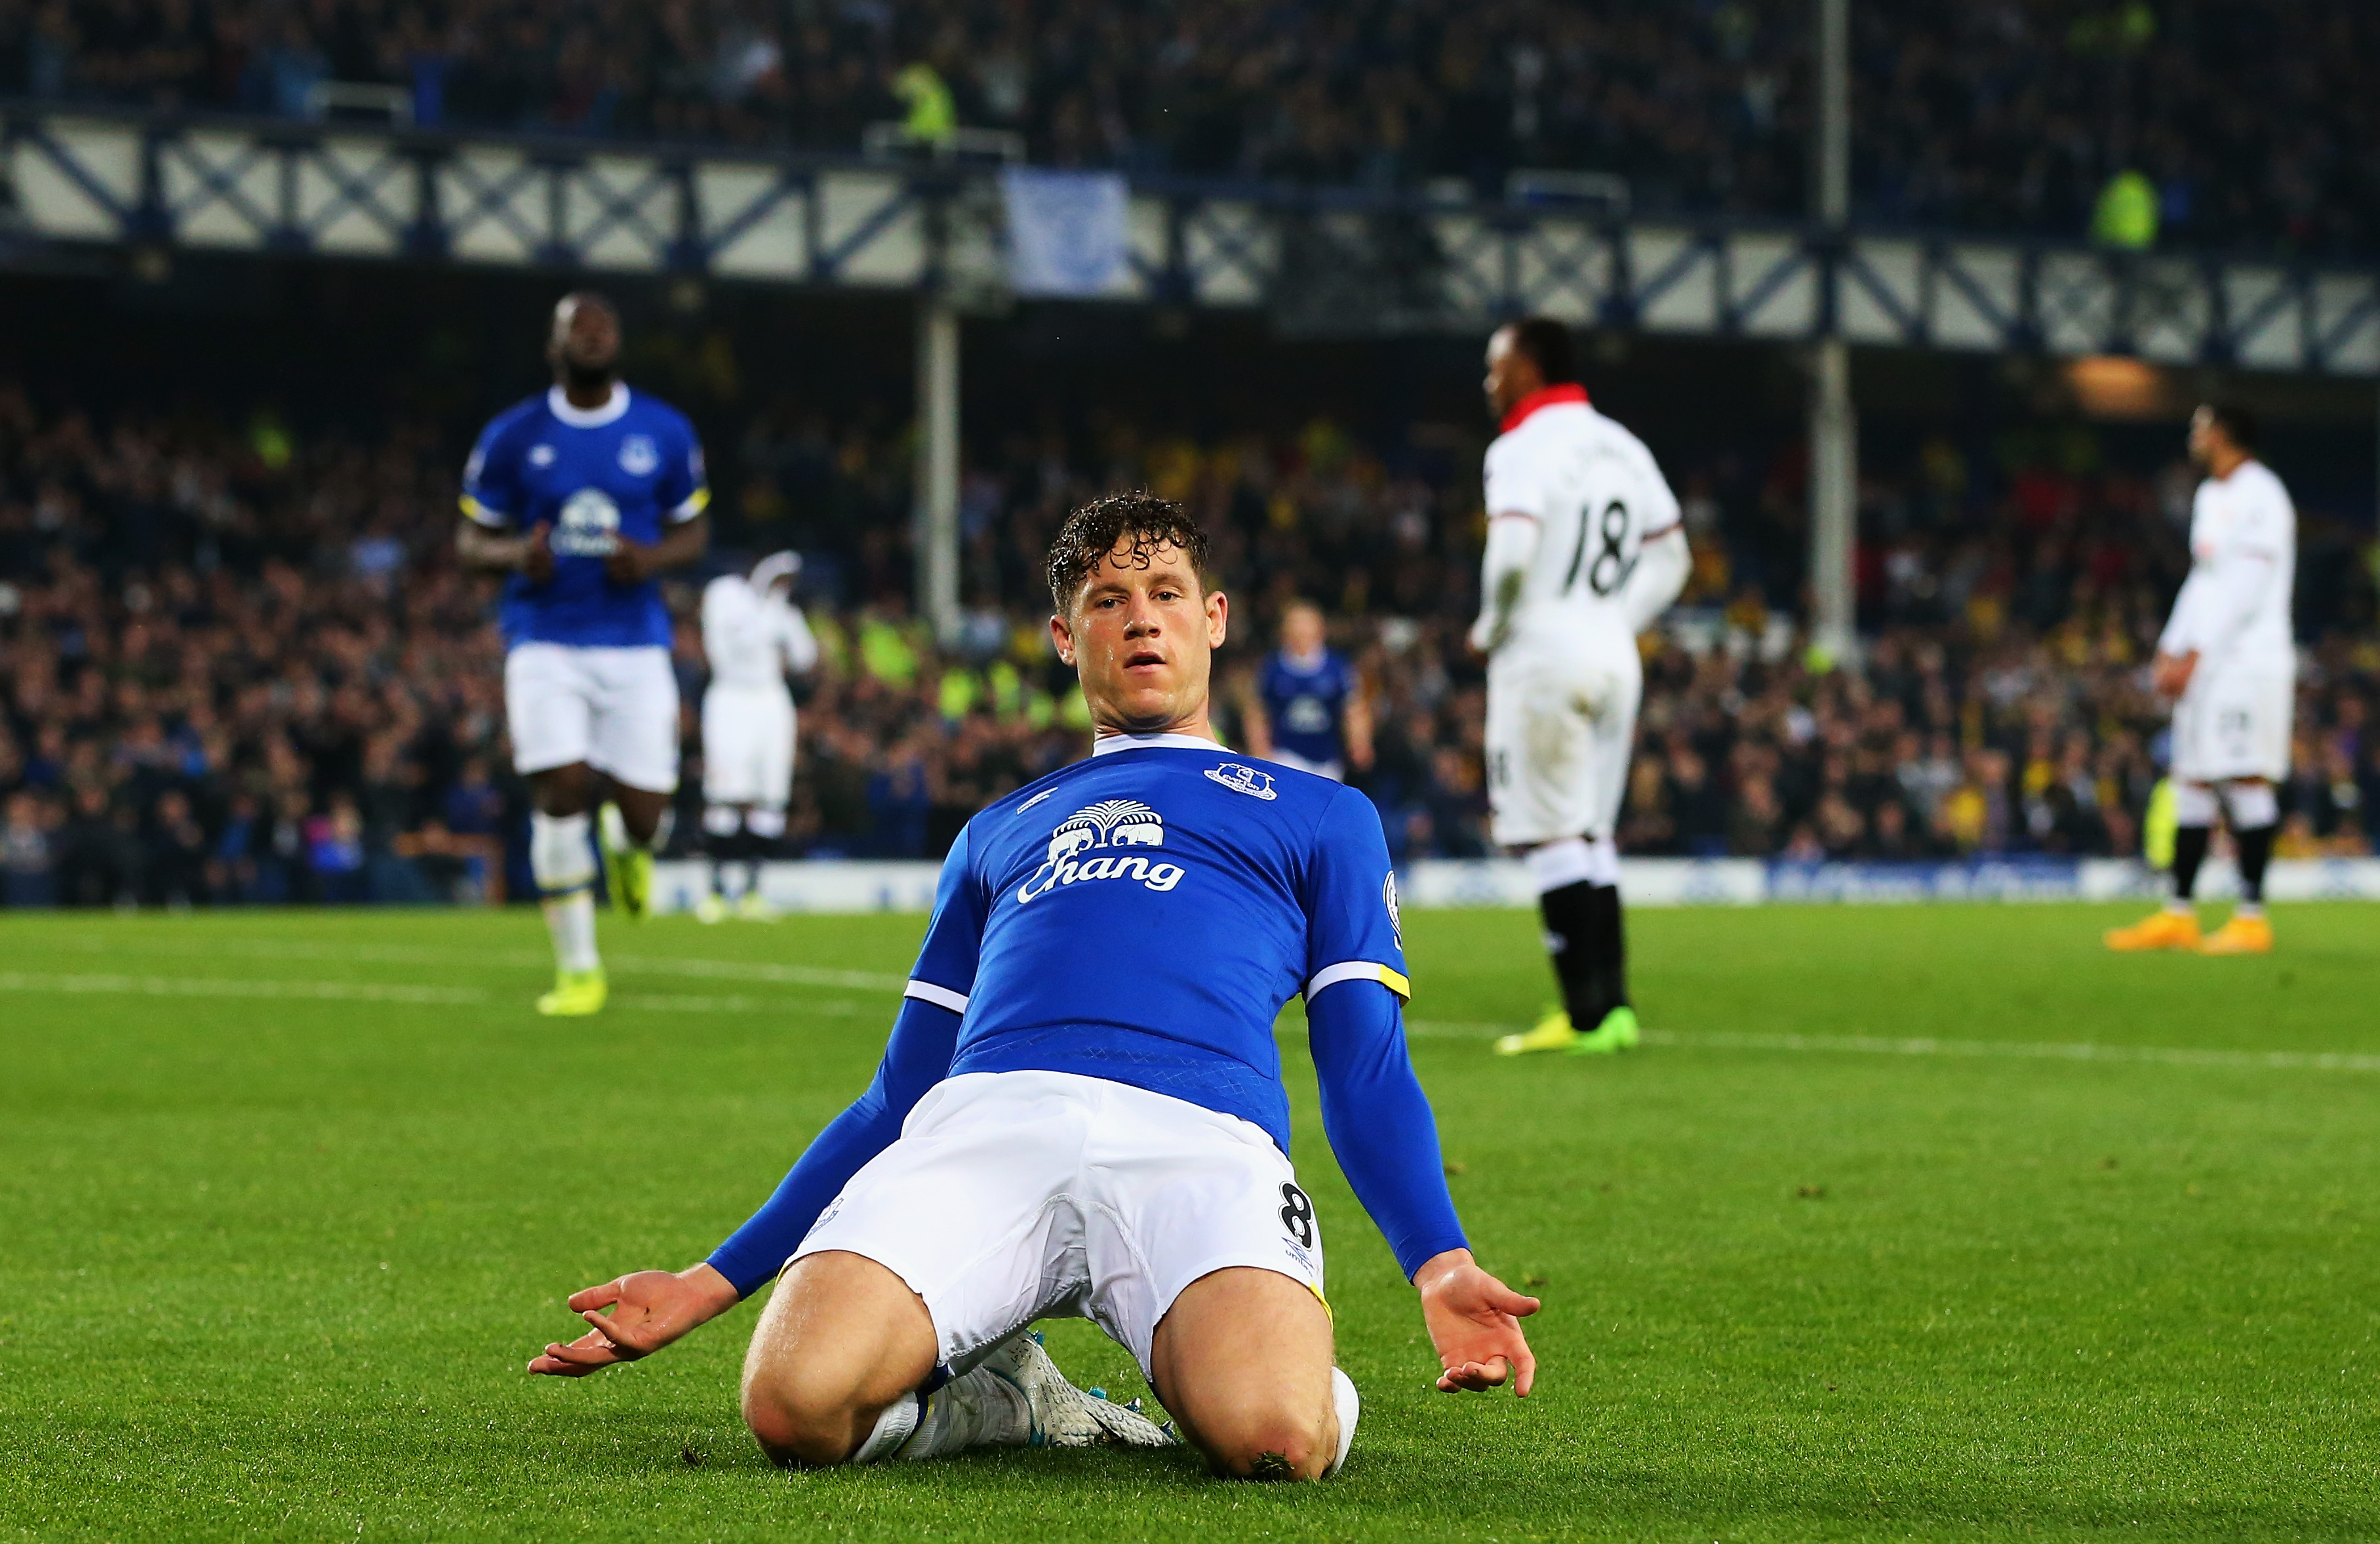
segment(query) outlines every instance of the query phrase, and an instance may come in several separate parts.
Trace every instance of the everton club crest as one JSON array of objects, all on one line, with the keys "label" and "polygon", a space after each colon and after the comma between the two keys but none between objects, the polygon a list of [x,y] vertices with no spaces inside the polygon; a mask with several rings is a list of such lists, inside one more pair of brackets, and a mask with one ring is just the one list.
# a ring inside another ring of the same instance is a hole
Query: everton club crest
[{"label": "everton club crest", "polygon": [[1236,792],[1269,802],[1277,797],[1271,775],[1239,763],[1224,763],[1206,770],[1207,777]]}]

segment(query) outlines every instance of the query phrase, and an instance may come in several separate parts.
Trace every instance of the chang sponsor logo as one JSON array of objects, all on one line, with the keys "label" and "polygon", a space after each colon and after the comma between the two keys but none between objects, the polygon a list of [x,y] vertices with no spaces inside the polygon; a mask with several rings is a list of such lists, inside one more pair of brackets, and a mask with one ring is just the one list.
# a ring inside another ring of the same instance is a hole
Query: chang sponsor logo
[{"label": "chang sponsor logo", "polygon": [[1110,799],[1087,807],[1061,823],[1051,835],[1045,860],[1017,892],[1018,904],[1026,904],[1062,886],[1104,880],[1130,880],[1160,894],[1177,887],[1185,871],[1181,866],[1117,849],[1162,849],[1165,837],[1164,820],[1151,808],[1134,800]]},{"label": "chang sponsor logo", "polygon": [[552,538],[552,548],[557,554],[581,556],[608,556],[617,549],[621,518],[618,507],[607,494],[595,488],[582,488],[568,498],[560,511],[559,523]]}]

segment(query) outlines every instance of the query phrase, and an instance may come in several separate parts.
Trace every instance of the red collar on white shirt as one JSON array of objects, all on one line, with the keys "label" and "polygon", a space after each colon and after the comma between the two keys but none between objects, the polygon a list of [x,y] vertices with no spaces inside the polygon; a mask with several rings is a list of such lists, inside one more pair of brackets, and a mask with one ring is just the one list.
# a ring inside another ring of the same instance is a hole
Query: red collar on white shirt
[{"label": "red collar on white shirt", "polygon": [[1510,433],[1539,409],[1557,405],[1575,403],[1584,406],[1589,399],[1582,384],[1567,383],[1544,387],[1524,396],[1506,414],[1501,422],[1500,432]]}]

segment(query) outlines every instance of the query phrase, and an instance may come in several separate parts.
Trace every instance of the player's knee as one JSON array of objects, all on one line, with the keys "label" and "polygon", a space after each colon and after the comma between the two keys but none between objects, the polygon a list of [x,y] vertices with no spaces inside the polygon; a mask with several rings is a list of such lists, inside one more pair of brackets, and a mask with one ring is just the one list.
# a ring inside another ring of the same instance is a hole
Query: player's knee
[{"label": "player's knee", "polygon": [[1232,1477],[1260,1480],[1316,1479],[1321,1476],[1333,1455],[1336,1439],[1327,1412],[1301,1410],[1284,1404],[1257,1404],[1209,1418],[1198,1429],[1199,1440],[1215,1472]]},{"label": "player's knee", "polygon": [[773,1379],[748,1381],[743,1391],[742,1410],[745,1422],[766,1456],[782,1466],[831,1466],[847,1461],[855,1448],[857,1421],[851,1391],[832,1389],[800,1380]]}]

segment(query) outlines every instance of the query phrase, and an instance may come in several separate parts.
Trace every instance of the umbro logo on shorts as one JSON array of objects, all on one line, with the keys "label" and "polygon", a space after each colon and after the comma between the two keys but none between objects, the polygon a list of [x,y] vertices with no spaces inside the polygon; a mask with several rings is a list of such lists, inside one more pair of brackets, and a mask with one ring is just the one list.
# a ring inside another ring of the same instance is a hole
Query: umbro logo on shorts
[{"label": "umbro logo on shorts", "polygon": [[1278,798],[1271,775],[1238,763],[1224,763],[1206,770],[1205,776],[1236,792],[1269,801]]},{"label": "umbro logo on shorts", "polygon": [[1131,879],[1158,893],[1171,892],[1186,871],[1180,866],[1138,856],[1117,855],[1111,849],[1163,847],[1166,831],[1160,814],[1135,799],[1108,799],[1090,805],[1062,822],[1052,834],[1045,861],[1016,893],[1019,904],[1026,904],[1060,886],[1101,880]]}]

